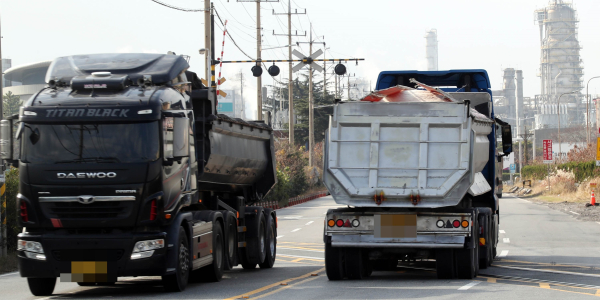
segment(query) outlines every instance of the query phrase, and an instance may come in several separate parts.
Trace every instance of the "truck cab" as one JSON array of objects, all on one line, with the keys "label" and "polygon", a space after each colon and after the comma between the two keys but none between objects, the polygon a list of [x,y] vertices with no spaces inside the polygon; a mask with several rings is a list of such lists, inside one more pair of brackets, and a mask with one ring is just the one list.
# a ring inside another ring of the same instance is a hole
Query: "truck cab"
[{"label": "truck cab", "polygon": [[[216,92],[202,85],[183,56],[155,54],[97,54],[60,57],[53,61],[47,73],[48,86],[34,95],[21,107],[19,115],[1,121],[2,157],[20,171],[18,202],[19,225],[25,228],[18,241],[19,270],[22,277],[27,277],[33,295],[50,295],[57,278],[86,285],[117,281],[118,277],[147,275],[162,276],[167,290],[182,291],[191,275],[199,272],[216,281],[220,280],[223,270],[242,263],[250,269],[259,264],[273,265],[274,256],[266,260],[266,250],[255,245],[275,243],[275,211],[252,207],[246,215],[246,206],[260,200],[275,183],[272,130],[266,124],[229,118],[216,113]],[[86,263],[94,265],[93,272],[80,272]],[[239,145],[245,145],[250,154],[244,152]]]}]

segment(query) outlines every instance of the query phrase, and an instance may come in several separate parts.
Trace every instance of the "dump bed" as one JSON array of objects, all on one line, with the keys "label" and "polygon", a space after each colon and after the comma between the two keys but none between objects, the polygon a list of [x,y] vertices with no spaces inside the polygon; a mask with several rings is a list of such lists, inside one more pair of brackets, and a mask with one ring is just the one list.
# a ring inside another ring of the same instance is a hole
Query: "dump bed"
[{"label": "dump bed", "polygon": [[337,203],[360,207],[434,207],[453,206],[459,203],[468,191],[471,195],[479,195],[491,189],[481,174],[489,158],[489,142],[487,136],[491,131],[492,121],[471,108],[469,101],[457,101],[446,95],[431,99],[422,99],[415,90],[405,95],[412,95],[408,101],[375,101],[343,102],[335,105],[326,140],[324,160],[324,182]]}]

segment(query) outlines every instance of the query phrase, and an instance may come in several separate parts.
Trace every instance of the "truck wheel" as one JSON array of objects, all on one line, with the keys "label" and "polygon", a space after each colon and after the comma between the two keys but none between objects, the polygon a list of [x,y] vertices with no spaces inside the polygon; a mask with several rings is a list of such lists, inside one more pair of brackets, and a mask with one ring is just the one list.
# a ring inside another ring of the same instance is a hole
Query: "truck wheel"
[{"label": "truck wheel", "polygon": [[346,274],[349,279],[362,279],[364,274],[363,265],[362,252],[360,248],[345,248],[345,266]]},{"label": "truck wheel", "polygon": [[29,288],[31,292],[34,296],[49,296],[53,293],[56,283],[57,278],[27,278]]},{"label": "truck wheel", "polygon": [[454,251],[451,249],[438,249],[436,252],[436,263],[437,279],[451,279],[455,278],[455,272]]},{"label": "truck wheel", "polygon": [[253,269],[256,265],[264,262],[266,254],[266,245],[265,241],[266,233],[266,220],[261,208],[255,208],[257,212],[250,214],[246,214],[247,219],[247,245],[246,249],[247,261],[250,265],[254,265]]},{"label": "truck wheel", "polygon": [[265,238],[266,252],[265,258],[264,262],[259,264],[260,268],[267,269],[272,268],[275,262],[276,258],[276,234],[275,221],[270,213],[267,216],[267,226]]},{"label": "truck wheel", "polygon": [[213,229],[212,240],[213,246],[212,253],[213,261],[210,265],[203,267],[198,270],[193,272],[199,275],[201,281],[208,282],[217,282],[221,280],[223,275],[224,261],[225,261],[223,244],[224,245],[223,233],[220,222],[213,222]]},{"label": "truck wheel", "polygon": [[165,290],[172,292],[179,292],[184,291],[187,285],[190,273],[190,252],[188,248],[189,245],[186,233],[182,226],[180,227],[177,247],[175,249],[177,257],[177,265],[175,274],[168,275],[162,276],[162,280]]},{"label": "truck wheel", "polygon": [[492,248],[491,241],[491,223],[489,220],[491,211],[488,212],[480,213],[479,218],[479,226],[483,228],[483,236],[485,240],[485,245],[483,246],[479,245],[479,265],[480,269],[485,269],[491,264],[492,256],[491,258],[492,253],[491,248]]},{"label": "truck wheel", "polygon": [[474,218],[472,241],[474,244],[474,248],[464,249],[459,249],[455,250],[456,270],[458,279],[471,279],[477,276],[478,270],[478,249],[479,241],[478,237],[479,229],[478,222],[476,222],[477,218]]},{"label": "truck wheel", "polygon": [[342,280],[344,277],[344,252],[341,248],[333,247],[332,248],[331,243],[325,243],[325,262],[326,272],[328,279],[333,281],[336,280]]},{"label": "truck wheel", "polygon": [[223,233],[224,239],[225,259],[224,270],[231,270],[238,263],[236,258],[237,250],[237,220],[233,213],[227,213],[225,221],[225,229]]}]

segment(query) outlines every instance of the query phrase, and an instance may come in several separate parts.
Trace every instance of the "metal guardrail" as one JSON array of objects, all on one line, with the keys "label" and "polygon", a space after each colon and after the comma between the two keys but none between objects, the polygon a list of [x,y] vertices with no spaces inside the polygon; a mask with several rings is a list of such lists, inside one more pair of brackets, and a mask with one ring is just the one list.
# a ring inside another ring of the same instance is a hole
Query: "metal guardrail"
[{"label": "metal guardrail", "polygon": [[292,206],[303,203],[322,197],[326,196],[328,193],[327,191],[322,191],[320,192],[319,192],[303,196],[299,196],[291,198],[288,199],[288,203],[285,205],[280,206],[278,201],[264,201],[257,204],[262,207],[267,208],[278,209],[287,207]]}]

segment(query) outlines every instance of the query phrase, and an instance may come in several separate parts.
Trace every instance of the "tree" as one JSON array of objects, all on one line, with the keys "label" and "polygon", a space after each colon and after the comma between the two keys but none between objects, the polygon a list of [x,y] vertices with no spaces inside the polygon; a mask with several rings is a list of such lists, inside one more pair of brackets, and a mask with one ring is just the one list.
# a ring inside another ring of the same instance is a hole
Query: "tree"
[{"label": "tree", "polygon": [[[307,145],[308,141],[309,125],[309,86],[308,73],[299,75],[303,79],[297,78],[293,81],[294,103],[294,110],[301,124],[295,124],[295,143],[301,145]],[[324,99],[323,92],[323,80],[317,81],[313,78],[314,118],[314,133],[315,143],[318,143],[324,139],[324,135],[329,123],[329,117],[334,111],[332,106],[316,108],[325,105],[332,105],[334,102],[334,95],[328,92]],[[286,84],[282,89],[282,95],[289,95],[289,90]],[[313,74],[317,77],[317,71]],[[285,127],[289,126],[286,123]]]},{"label": "tree", "polygon": [[19,113],[19,109],[22,104],[22,102],[19,96],[14,94],[10,91],[3,96],[3,112],[4,116],[8,116]]}]

